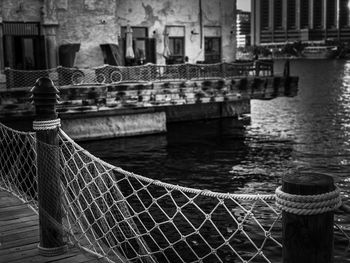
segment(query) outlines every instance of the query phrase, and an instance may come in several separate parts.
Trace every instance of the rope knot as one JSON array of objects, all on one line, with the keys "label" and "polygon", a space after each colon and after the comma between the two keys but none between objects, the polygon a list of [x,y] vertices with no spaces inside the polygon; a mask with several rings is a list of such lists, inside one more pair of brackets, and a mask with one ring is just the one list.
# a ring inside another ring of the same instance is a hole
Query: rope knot
[{"label": "rope knot", "polygon": [[33,128],[35,131],[46,130],[50,130],[58,128],[56,127],[61,127],[61,122],[60,118],[56,118],[58,119],[43,121],[33,121]]},{"label": "rope knot", "polygon": [[340,189],[338,187],[333,191],[327,193],[316,195],[301,195],[289,194],[282,191],[282,187],[281,186],[276,189],[276,203],[277,207],[283,211],[293,214],[302,215],[315,215],[329,212],[335,210],[341,206],[342,204],[340,193]]}]

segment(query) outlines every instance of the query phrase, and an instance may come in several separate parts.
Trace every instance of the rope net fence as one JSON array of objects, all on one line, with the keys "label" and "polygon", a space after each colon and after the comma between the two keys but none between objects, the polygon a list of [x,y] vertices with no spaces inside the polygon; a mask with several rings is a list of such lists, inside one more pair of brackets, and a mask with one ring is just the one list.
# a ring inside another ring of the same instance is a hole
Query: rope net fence
[{"label": "rope net fence", "polygon": [[[282,240],[281,212],[275,203],[275,194],[256,195],[221,193],[183,187],[162,182],[131,173],[100,160],[79,146],[60,129],[59,136],[59,146],[52,146],[36,141],[34,133],[22,133],[0,124],[0,164],[0,188],[10,191],[37,210],[38,196],[36,170],[41,169],[60,176],[59,190],[62,202],[62,209],[53,208],[52,214],[60,214],[62,218],[62,226],[49,218],[47,223],[62,229],[69,243],[80,247],[111,262],[267,262],[280,262],[282,250]],[[341,227],[346,223],[339,219],[337,214],[335,233],[335,257],[349,252],[344,250],[349,243],[348,229]],[[37,168],[36,158],[44,159],[44,165]],[[36,149],[46,152],[47,154],[36,153]],[[51,180],[43,178],[48,185]],[[55,160],[59,155],[59,165]]]},{"label": "rope net fence", "polygon": [[238,195],[217,193],[171,185],[133,174],[106,163],[93,156],[76,144],[61,131],[62,152],[65,160],[65,174],[63,182],[69,217],[69,229],[79,229],[80,235],[74,237],[74,241],[101,255],[113,261],[124,257],[127,261],[155,262],[270,262],[268,253],[274,253],[273,248],[281,248],[280,237],[281,230],[280,213],[275,209],[274,200],[274,195]]},{"label": "rope net fence", "polygon": [[53,80],[55,86],[88,85],[92,85],[115,84],[123,82],[143,82],[170,81],[225,78],[229,77],[244,76],[273,76],[273,62],[269,61],[257,61],[255,62],[225,63],[207,64],[184,64],[166,65],[148,64],[137,66],[120,66],[104,65],[99,67],[89,68],[69,68],[60,66],[52,69],[31,71],[25,70],[18,70],[7,68],[5,70],[7,88],[19,88],[32,87],[37,79],[41,77],[48,77]]},{"label": "rope net fence", "polygon": [[22,200],[23,202],[28,204],[36,210],[38,209],[37,203],[38,191],[37,185],[36,144],[35,133],[20,132],[5,126],[0,123],[0,189],[2,189],[10,192]]}]

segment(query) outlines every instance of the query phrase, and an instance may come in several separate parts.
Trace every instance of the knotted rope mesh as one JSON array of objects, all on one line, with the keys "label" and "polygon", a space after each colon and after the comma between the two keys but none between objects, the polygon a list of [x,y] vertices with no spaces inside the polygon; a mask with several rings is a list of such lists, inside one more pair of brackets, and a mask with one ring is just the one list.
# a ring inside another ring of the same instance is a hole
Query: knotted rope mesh
[{"label": "knotted rope mesh", "polygon": [[166,65],[148,64],[137,66],[119,66],[105,65],[97,67],[85,68],[71,68],[59,66],[60,67],[44,70],[37,70],[33,71],[25,70],[18,70],[6,68],[5,72],[6,76],[6,84],[8,88],[25,88],[34,86],[37,79],[43,77],[49,77],[57,87],[68,86],[114,84],[122,82],[144,82],[167,81],[178,81],[204,79],[213,79],[242,76],[273,76],[273,63],[268,61],[259,61],[257,62],[245,62],[205,64],[184,64]]},{"label": "knotted rope mesh", "polygon": [[36,172],[37,168],[36,163],[36,146],[35,133],[29,133],[17,131],[7,127],[0,123],[0,188],[10,192],[18,197],[24,202],[37,209],[37,198],[38,194],[37,183],[37,176]]},{"label": "knotted rope mesh", "polygon": [[[281,258],[281,214],[275,203],[275,195],[252,195],[220,193],[183,187],[165,183],[140,176],[111,165],[95,157],[75,143],[61,130],[59,136],[59,147],[38,143],[38,149],[56,153],[43,155],[47,169],[55,170],[59,173],[62,201],[62,226],[53,220],[49,223],[58,229],[62,229],[66,238],[72,243],[111,262],[257,262],[279,262]],[[1,150],[0,155],[0,184],[1,188],[12,192],[37,210],[38,197],[36,171],[36,140],[33,133],[22,133],[0,125]],[[349,239],[345,231],[335,231],[336,257],[345,252],[337,247],[344,247]],[[60,156],[58,166],[55,159]]]},{"label": "knotted rope mesh", "polygon": [[74,235],[74,241],[101,255],[113,261],[117,259],[124,258],[129,261],[138,260],[142,262],[233,262],[271,262],[268,255],[275,252],[273,248],[281,248],[280,237],[281,227],[280,220],[280,213],[275,209],[274,200],[274,195],[237,195],[217,193],[182,187],[164,183],[130,173],[106,163],[93,156],[76,144],[61,131],[62,152],[64,157],[65,174],[63,183],[65,190],[65,198],[70,215],[69,224],[69,229],[79,229],[80,236]]}]

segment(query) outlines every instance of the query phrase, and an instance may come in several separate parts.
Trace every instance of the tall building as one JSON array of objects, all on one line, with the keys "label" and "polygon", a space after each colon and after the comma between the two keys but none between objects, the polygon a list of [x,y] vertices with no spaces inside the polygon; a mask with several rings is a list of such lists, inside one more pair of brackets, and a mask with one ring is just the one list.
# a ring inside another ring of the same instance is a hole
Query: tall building
[{"label": "tall building", "polygon": [[244,47],[250,45],[250,32],[251,28],[250,21],[250,12],[245,11],[241,10],[237,10],[236,25],[237,29],[236,33],[237,43],[237,47]]},{"label": "tall building", "polygon": [[302,41],[302,42],[313,41],[335,40],[345,42],[350,42],[350,7],[349,0],[251,0],[251,7],[252,11],[251,20],[252,20],[251,27],[251,38],[252,44],[257,45],[268,43],[276,43]]}]

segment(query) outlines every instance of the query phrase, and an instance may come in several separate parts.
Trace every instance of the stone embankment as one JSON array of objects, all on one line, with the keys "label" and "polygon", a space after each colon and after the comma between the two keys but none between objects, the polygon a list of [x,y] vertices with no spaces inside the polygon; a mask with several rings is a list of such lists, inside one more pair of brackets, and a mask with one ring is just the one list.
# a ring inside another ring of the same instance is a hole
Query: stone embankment
[{"label": "stone embankment", "polygon": [[[194,120],[227,117],[237,117],[250,111],[250,99],[271,99],[281,96],[296,96],[298,88],[298,78],[289,76],[247,76],[232,78],[216,78],[201,80],[161,82],[144,82],[109,84],[59,86],[60,103],[58,107],[58,111],[62,120],[62,128],[74,139],[104,138],[166,132],[166,122]],[[0,91],[0,121],[18,128],[30,129],[30,124],[34,115],[34,109],[29,99],[30,95],[30,87],[25,88],[16,88]]]}]

